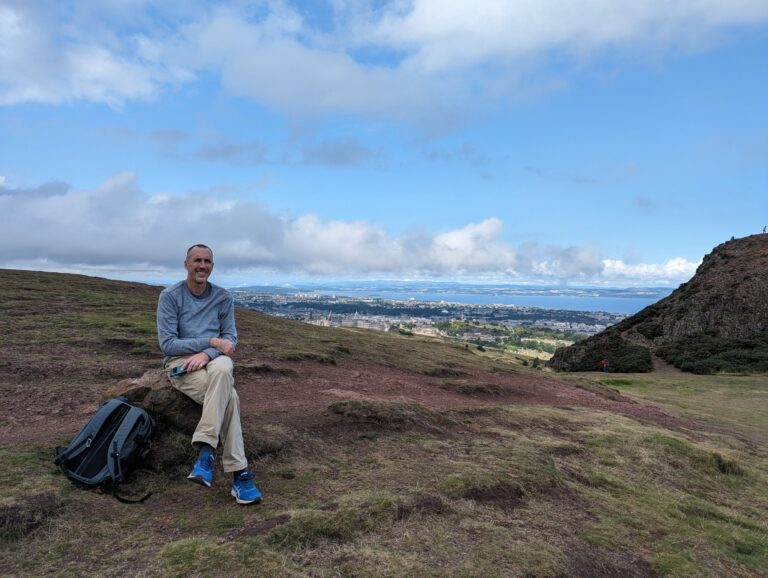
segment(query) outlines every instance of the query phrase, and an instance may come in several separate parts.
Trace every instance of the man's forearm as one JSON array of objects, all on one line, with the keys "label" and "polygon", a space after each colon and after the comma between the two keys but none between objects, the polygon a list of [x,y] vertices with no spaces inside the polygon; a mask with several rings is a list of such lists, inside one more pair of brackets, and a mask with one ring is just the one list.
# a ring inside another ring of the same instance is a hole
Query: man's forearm
[{"label": "man's forearm", "polygon": [[236,344],[232,341],[226,338],[216,337],[212,337],[210,340],[210,346],[215,349],[219,352],[225,355],[232,356],[234,353],[236,348]]},{"label": "man's forearm", "polygon": [[183,339],[171,336],[167,336],[160,339],[160,346],[163,353],[169,356],[175,356],[195,354],[205,350],[210,347],[210,340],[207,338],[187,338]]}]

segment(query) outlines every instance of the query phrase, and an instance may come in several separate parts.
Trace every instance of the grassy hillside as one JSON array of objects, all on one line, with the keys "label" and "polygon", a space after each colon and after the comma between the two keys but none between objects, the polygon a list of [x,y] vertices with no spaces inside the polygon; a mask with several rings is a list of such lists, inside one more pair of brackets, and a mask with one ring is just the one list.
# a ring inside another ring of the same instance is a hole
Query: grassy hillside
[{"label": "grassy hillside", "polygon": [[[6,375],[18,374],[57,379],[63,373],[86,380],[131,377],[157,365],[162,355],[157,344],[155,313],[160,287],[74,275],[6,270],[0,270],[0,332],[4,337],[0,347],[0,370]],[[236,361],[245,366],[267,360],[272,362],[309,361],[332,364],[345,358],[418,372],[449,375],[473,368],[493,369],[494,363],[490,358],[470,354],[462,345],[451,345],[431,339],[413,336],[407,338],[378,332],[350,329],[338,331],[264,315],[253,310],[238,309],[236,316],[240,342]]]},{"label": "grassy hillside", "polygon": [[[241,345],[237,360],[247,442],[264,503],[247,509],[233,503],[222,471],[209,491],[185,482],[190,450],[181,439],[176,457],[132,476],[127,491],[156,493],[144,506],[126,506],[105,495],[76,489],[54,470],[51,460],[54,445],[67,442],[103,390],[120,378],[136,376],[158,364],[153,317],[158,288],[82,277],[0,270],[0,464],[0,567],[9,575],[338,576],[760,576],[768,574],[768,428],[764,413],[768,382],[764,377],[696,377],[675,372],[605,376],[597,372],[558,376],[526,368],[509,359],[437,340],[360,330],[328,329],[268,317],[252,311],[237,310]],[[630,418],[648,402],[666,409],[661,420]],[[383,396],[385,385],[420,394]],[[45,430],[64,419],[70,429]],[[19,415],[34,422],[32,427],[12,420]]]}]

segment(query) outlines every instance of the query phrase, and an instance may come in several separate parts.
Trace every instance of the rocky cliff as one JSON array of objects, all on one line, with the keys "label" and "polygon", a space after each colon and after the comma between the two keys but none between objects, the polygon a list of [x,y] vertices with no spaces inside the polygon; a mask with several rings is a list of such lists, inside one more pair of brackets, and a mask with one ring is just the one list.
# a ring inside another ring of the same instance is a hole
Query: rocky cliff
[{"label": "rocky cliff", "polygon": [[650,371],[653,366],[651,359],[652,353],[682,369],[700,373],[719,371],[768,371],[768,233],[728,241],[718,246],[704,258],[694,277],[667,297],[601,333],[573,346],[558,350],[549,363],[550,367],[566,371],[598,371],[603,357],[607,358],[614,371]]}]

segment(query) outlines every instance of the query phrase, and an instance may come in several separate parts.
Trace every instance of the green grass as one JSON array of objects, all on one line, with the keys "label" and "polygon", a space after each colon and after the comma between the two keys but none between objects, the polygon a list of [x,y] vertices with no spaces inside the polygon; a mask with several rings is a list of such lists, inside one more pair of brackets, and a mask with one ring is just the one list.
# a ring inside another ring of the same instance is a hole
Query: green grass
[{"label": "green grass", "polygon": [[155,364],[160,354],[157,342],[154,318],[157,298],[161,288],[134,283],[127,283],[74,275],[6,270],[0,270],[0,331],[4,337],[0,347],[0,368],[28,378],[42,379],[65,372],[81,380],[94,381],[93,368],[96,364],[110,369],[101,373],[102,378],[107,373],[115,377],[129,377],[139,368],[148,368]]},{"label": "green grass", "polygon": [[637,374],[620,378],[604,378],[604,374],[584,374],[559,376],[575,383],[588,386],[605,384],[637,399],[652,402],[666,407],[679,414],[715,425],[724,427],[733,432],[742,432],[768,444],[768,428],[764,409],[768,404],[768,381],[765,375],[696,375],[679,372],[656,372],[649,374]]}]

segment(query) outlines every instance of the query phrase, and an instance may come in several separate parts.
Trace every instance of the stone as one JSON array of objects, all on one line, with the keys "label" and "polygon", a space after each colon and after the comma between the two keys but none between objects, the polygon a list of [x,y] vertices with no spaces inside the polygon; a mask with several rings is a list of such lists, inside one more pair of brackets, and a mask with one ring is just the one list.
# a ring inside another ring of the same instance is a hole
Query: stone
[{"label": "stone", "polygon": [[[101,401],[118,396],[124,396],[132,403],[148,411],[158,423],[158,429],[152,441],[152,449],[145,465],[150,469],[176,475],[178,467],[183,469],[193,462],[197,452],[191,444],[192,435],[201,417],[202,407],[171,386],[167,373],[162,368],[146,371],[141,377],[123,380],[104,391]],[[293,438],[292,433],[281,426],[262,423],[258,420],[246,418],[243,422],[243,434],[247,455],[250,462],[267,455],[277,455],[285,449]]]},{"label": "stone", "polygon": [[157,421],[159,425],[169,427],[188,435],[192,435],[200,419],[202,407],[188,397],[172,387],[166,371],[162,369],[154,369],[148,371],[138,378],[126,379],[107,389],[102,396],[102,402],[112,397],[123,396],[136,405],[148,411]]}]

